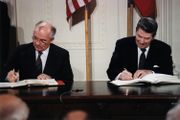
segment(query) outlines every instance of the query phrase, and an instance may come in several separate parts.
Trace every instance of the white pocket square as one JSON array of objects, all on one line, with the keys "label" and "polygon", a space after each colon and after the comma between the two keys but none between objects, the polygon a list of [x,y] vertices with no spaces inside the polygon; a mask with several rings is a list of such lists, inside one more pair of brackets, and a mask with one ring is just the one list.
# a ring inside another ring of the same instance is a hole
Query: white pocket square
[{"label": "white pocket square", "polygon": [[153,68],[158,68],[159,66],[158,65],[154,65]]}]

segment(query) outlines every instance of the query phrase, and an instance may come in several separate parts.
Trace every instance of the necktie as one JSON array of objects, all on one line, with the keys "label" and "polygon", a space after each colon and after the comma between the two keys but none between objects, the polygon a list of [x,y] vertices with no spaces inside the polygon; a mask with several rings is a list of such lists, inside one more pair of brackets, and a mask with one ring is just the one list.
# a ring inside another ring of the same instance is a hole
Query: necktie
[{"label": "necktie", "polygon": [[38,74],[42,73],[42,63],[41,58],[42,52],[40,51],[39,50],[38,55],[36,62],[36,66]]},{"label": "necktie", "polygon": [[139,63],[139,69],[144,69],[145,59],[146,59],[145,54],[146,49],[144,48],[141,49],[142,52],[140,56]]}]

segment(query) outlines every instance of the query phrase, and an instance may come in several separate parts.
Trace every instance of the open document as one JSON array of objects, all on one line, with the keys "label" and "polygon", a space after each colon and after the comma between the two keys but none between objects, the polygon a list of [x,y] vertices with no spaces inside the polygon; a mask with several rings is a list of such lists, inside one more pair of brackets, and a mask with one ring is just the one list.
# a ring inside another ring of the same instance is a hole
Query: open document
[{"label": "open document", "polygon": [[174,76],[165,74],[161,74],[155,73],[153,74],[149,74],[140,79],[126,80],[114,80],[109,83],[111,83],[118,86],[130,85],[134,85],[147,84],[147,83],[150,84],[180,84],[180,78],[179,80],[177,76]]},{"label": "open document", "polygon": [[57,81],[54,79],[43,80],[33,79],[25,79],[27,80],[23,80],[16,82],[0,82],[0,88],[11,88],[25,86],[54,86],[63,85],[63,81]]}]

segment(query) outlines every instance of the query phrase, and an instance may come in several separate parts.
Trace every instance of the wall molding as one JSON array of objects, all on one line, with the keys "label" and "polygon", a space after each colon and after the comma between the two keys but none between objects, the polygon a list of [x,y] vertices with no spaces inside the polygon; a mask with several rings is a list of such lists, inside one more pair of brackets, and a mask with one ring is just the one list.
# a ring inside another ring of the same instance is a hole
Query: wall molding
[{"label": "wall molding", "polygon": [[158,7],[157,12],[158,12],[157,15],[158,24],[159,26],[158,31],[159,31],[157,35],[159,37],[157,38],[169,44],[170,45],[172,45],[172,23],[173,25],[172,20],[172,1],[170,0],[157,0],[157,7],[158,5],[157,9]]}]

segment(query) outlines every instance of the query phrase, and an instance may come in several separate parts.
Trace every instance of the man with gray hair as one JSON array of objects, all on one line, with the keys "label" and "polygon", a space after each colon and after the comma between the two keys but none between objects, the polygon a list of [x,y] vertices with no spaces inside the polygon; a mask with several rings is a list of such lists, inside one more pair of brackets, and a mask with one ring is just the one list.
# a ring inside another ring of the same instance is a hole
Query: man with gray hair
[{"label": "man with gray hair", "polygon": [[11,82],[16,82],[19,78],[19,80],[28,79],[39,79],[44,80],[53,78],[57,80],[62,80],[66,83],[67,82],[72,82],[73,80],[73,74],[70,63],[69,52],[66,50],[52,43],[53,42],[56,31],[56,29],[53,25],[46,21],[39,21],[35,26],[34,30],[33,31],[32,42],[30,43],[18,46],[14,54],[9,61],[7,65],[8,65],[7,70],[7,74],[6,79]]},{"label": "man with gray hair", "polygon": [[23,101],[19,98],[13,95],[9,94],[3,94],[1,95],[0,96],[0,120],[27,120],[29,115],[29,109],[25,102]]},{"label": "man with gray hair", "polygon": [[167,112],[166,119],[167,120],[180,120],[180,100],[179,103]]}]

